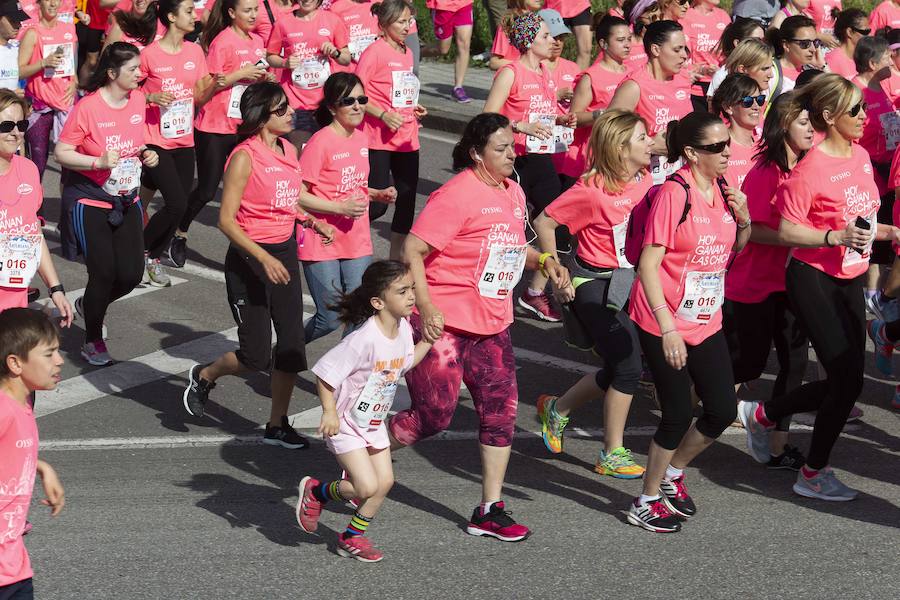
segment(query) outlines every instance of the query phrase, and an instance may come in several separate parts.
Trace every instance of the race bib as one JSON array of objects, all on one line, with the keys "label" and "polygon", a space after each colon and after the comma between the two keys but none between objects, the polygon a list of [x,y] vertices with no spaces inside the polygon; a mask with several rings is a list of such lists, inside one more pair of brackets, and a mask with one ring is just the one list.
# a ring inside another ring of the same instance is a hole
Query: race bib
[{"label": "race bib", "polygon": [[869,263],[877,225],[877,214],[873,214],[868,217],[863,218],[870,224],[870,228],[871,235],[869,241],[861,253],[848,247],[844,248],[844,252],[842,264],[843,268],[852,267],[864,263]]},{"label": "race bib", "polygon": [[574,128],[559,125],[555,125],[553,129],[555,146],[554,153],[558,153],[567,152],[569,148],[574,142]]},{"label": "race bib", "polygon": [[[552,135],[548,138],[543,140],[534,136],[526,135],[526,152],[532,154],[551,154],[555,152],[556,144],[555,135]],[[555,122],[556,116],[551,114],[545,114],[529,113],[529,123],[540,123],[549,127],[555,132]]]},{"label": "race bib", "polygon": [[684,164],[681,158],[671,164],[664,156],[656,155],[651,156],[651,164],[650,166],[652,178],[652,184],[657,185],[662,184],[668,176],[676,172]]},{"label": "race bib", "polygon": [[392,71],[392,85],[391,100],[393,108],[410,108],[415,107],[418,103],[420,84],[418,77],[412,71]]},{"label": "race bib", "polygon": [[322,88],[325,82],[330,75],[330,66],[327,60],[323,59],[314,58],[303,60],[292,72],[292,79],[295,85],[304,90],[309,90]]},{"label": "race bib", "polygon": [[176,139],[191,134],[193,130],[193,126],[194,104],[192,99],[186,99],[173,102],[167,107],[160,107],[160,131],[163,138],[168,139]]},{"label": "race bib", "polygon": [[66,23],[74,23],[74,12],[59,12],[57,17],[59,22]]},{"label": "race bib", "polygon": [[354,402],[350,415],[353,422],[363,430],[370,430],[375,429],[381,425],[386,417],[392,405],[398,384],[398,373],[393,370],[384,370],[371,373],[366,384],[359,396]]},{"label": "race bib", "polygon": [[684,284],[684,292],[675,315],[682,320],[694,323],[708,323],[723,304],[724,298],[724,284],[725,270],[718,272],[687,272]]},{"label": "race bib", "polygon": [[524,270],[527,251],[527,246],[517,246],[497,244],[490,248],[490,252],[485,266],[479,279],[478,288],[481,296],[496,299],[505,299],[509,297],[520,279]]},{"label": "race bib", "polygon": [[235,84],[232,88],[229,100],[227,115],[229,118],[242,119],[242,115],[240,109],[240,102],[244,92],[248,86],[246,85]]},{"label": "race bib", "polygon": [[112,170],[107,180],[102,189],[111,195],[123,195],[127,194],[138,187],[140,183],[141,164],[137,156],[136,157],[120,158],[116,165]]},{"label": "race bib", "polygon": [[360,35],[350,39],[348,46],[351,56],[352,62],[358,62],[359,59],[363,51],[376,41],[377,36],[373,34],[368,35]]},{"label": "race bib", "polygon": [[882,125],[887,151],[894,151],[897,147],[900,140],[900,112],[896,111],[890,111],[879,115]]},{"label": "race bib", "polygon": [[23,289],[28,287],[39,266],[42,252],[42,244],[43,236],[39,234],[24,235],[12,234],[0,234],[0,276],[0,287]]},{"label": "race bib", "polygon": [[633,266],[627,259],[625,255],[625,243],[628,226],[628,219],[626,216],[626,220],[622,223],[613,226],[612,231],[613,233],[614,247],[619,267],[622,268],[632,268]]},{"label": "race bib", "polygon": [[42,53],[45,58],[50,56],[55,53],[61,54],[62,60],[56,68],[48,68],[44,69],[44,77],[46,78],[75,76],[74,44],[69,42],[58,44],[46,44],[42,46]]}]

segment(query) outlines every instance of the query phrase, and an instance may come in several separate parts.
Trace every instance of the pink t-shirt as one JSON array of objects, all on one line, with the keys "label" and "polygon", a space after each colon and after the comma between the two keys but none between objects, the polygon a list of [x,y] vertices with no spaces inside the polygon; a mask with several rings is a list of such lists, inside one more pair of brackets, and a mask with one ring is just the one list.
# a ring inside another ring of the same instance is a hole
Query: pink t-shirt
[{"label": "pink t-shirt", "polygon": [[794,65],[790,63],[785,60],[781,62],[783,76],[795,83],[799,76],[800,72]]},{"label": "pink t-shirt", "polygon": [[661,81],[654,78],[646,67],[631,72],[623,82],[630,81],[637,83],[640,89],[640,95],[634,111],[647,121],[650,136],[654,136],[661,131],[665,130],[668,123],[673,120],[682,118],[693,111],[690,95],[691,81],[680,73],[670,80]]},{"label": "pink t-shirt", "polygon": [[268,244],[284,243],[293,233],[297,216],[296,208],[302,181],[297,152],[293,145],[284,141],[280,141],[284,154],[275,151],[265,145],[257,135],[239,144],[230,155],[226,167],[238,152],[247,152],[251,161],[251,171],[242,195],[240,206],[235,216],[235,221],[254,242]]},{"label": "pink t-shirt", "polygon": [[833,34],[836,19],[832,15],[833,11],[842,11],[842,4],[841,0],[811,0],[805,11],[815,22],[817,31],[824,33]]},{"label": "pink t-shirt", "polygon": [[[715,49],[725,28],[731,21],[727,12],[715,6],[708,12],[693,7],[688,9],[685,16],[679,21],[684,28],[684,33],[688,37],[692,63],[697,66],[704,65],[717,69],[722,63],[722,57]],[[698,80],[706,82],[711,81],[711,75],[705,75]]]},{"label": "pink t-shirt", "polygon": [[380,30],[378,24],[377,17],[371,13],[372,1],[368,0],[357,2],[353,0],[337,0],[330,10],[341,18],[347,30],[349,37],[348,47],[351,54],[352,63],[348,66],[334,65],[334,71],[353,71],[361,56],[362,52],[380,36]]},{"label": "pink t-shirt", "polygon": [[504,331],[513,321],[512,303],[513,289],[521,276],[526,248],[525,223],[526,213],[524,192],[518,184],[507,178],[505,191],[491,187],[480,181],[472,169],[467,169],[452,178],[432,194],[412,227],[411,233],[435,249],[425,260],[426,277],[431,298],[435,306],[443,312],[446,326],[464,332],[480,335],[493,335]]},{"label": "pink t-shirt", "polygon": [[626,57],[624,62],[629,72],[645,67],[648,61],[647,55],[641,44],[635,41],[632,46],[629,55]]},{"label": "pink t-shirt", "polygon": [[171,93],[175,98],[173,105],[165,110],[165,123],[161,122],[161,108],[155,105],[146,105],[145,142],[167,149],[194,146],[193,124],[194,120],[194,88],[198,81],[209,75],[204,54],[200,46],[194,43],[185,41],[180,52],[173,55],[164,50],[157,41],[140,53],[140,71],[143,79],[142,90],[145,94],[164,92]]},{"label": "pink t-shirt", "polygon": [[53,53],[57,47],[62,47],[65,53],[63,62],[56,70],[42,69],[28,79],[25,87],[26,95],[35,100],[35,108],[49,106],[56,110],[66,111],[72,108],[73,100],[64,98],[71,87],[75,73],[77,38],[74,24],[58,22],[53,28],[36,23],[32,28],[37,35],[29,63],[36,63]]},{"label": "pink t-shirt", "polygon": [[[648,218],[643,247],[655,244],[665,247],[666,251],[659,270],[659,274],[666,303],[673,317],[676,328],[687,345],[696,346],[721,329],[721,303],[723,299],[725,273],[736,237],[736,225],[717,186],[713,185],[713,203],[711,207],[699,193],[691,193],[691,209],[685,221],[679,225],[685,203],[685,191],[677,182],[665,182],[656,196]],[[659,336],[660,328],[650,307],[641,281],[637,278],[632,289],[629,308],[631,319],[645,332]],[[682,168],[679,172],[691,188],[695,188],[695,183],[689,168]]]},{"label": "pink t-shirt", "polygon": [[[107,8],[100,7],[100,0],[87,0],[85,12],[90,17],[90,21],[88,25],[90,29],[101,31],[105,31],[110,15],[115,9],[120,8],[121,4]],[[127,7],[130,8],[130,2]]]},{"label": "pink t-shirt", "polygon": [[[863,128],[863,134],[859,141],[869,154],[872,161],[878,163],[891,162],[893,152],[887,150],[887,133],[885,129],[885,123],[892,124],[895,117],[892,102],[883,89],[873,90],[867,86],[863,86],[859,79],[853,79],[854,83],[861,88],[863,100],[867,103],[866,118]],[[884,182],[879,182],[880,189],[884,186]]]},{"label": "pink t-shirt", "polygon": [[857,71],[855,64],[851,57],[848,57],[842,48],[838,47],[827,53],[825,57],[825,62],[831,72],[836,73],[848,79],[852,79],[856,77]]},{"label": "pink t-shirt", "polygon": [[359,439],[363,441],[365,446],[377,449],[387,448],[390,444],[383,416],[386,416],[401,378],[412,367],[414,356],[413,330],[407,319],[400,319],[398,335],[392,339],[384,335],[374,315],[342,340],[316,363],[312,370],[317,377],[333,388],[340,425],[338,434],[326,439],[326,445],[336,456],[360,448]]},{"label": "pink t-shirt", "polygon": [[749,146],[744,146],[732,139],[730,147],[730,155],[728,161],[728,168],[726,174],[726,178],[729,185],[737,188],[741,188],[747,174],[753,166],[753,156],[758,150],[756,144]]},{"label": "pink t-shirt", "polygon": [[[207,65],[209,73],[228,74],[247,66],[261,62],[266,64],[264,43],[258,35],[251,33],[245,38],[234,31],[233,27],[227,27],[215,37],[210,46],[207,58]],[[208,133],[230,134],[235,133],[241,121],[239,108],[229,109],[232,102],[238,103],[245,87],[252,82],[238,83],[233,86],[216,92],[211,99],[198,110],[195,126],[198,130]],[[229,112],[239,115],[235,117],[229,116]]]},{"label": "pink t-shirt", "polygon": [[583,178],[552,202],[543,212],[558,223],[566,226],[578,241],[577,256],[594,267],[607,268],[630,267],[624,252],[625,232],[632,209],[646,194],[652,183],[650,176],[643,175],[630,182],[620,193],[610,193],[603,188],[602,177],[595,182],[593,177]]},{"label": "pink t-shirt", "polygon": [[[256,23],[254,27],[254,32],[262,38],[266,44],[269,39],[274,26],[262,1],[260,0],[259,5],[259,9]],[[290,16],[292,12],[298,8],[297,4],[293,3],[287,6],[283,6],[275,0],[269,0],[269,6],[272,11],[274,19],[276,23],[286,16]]]},{"label": "pink t-shirt", "polygon": [[[598,60],[581,75],[589,75],[592,92],[592,99],[586,110],[591,111],[602,109],[607,107],[617,87],[626,76],[626,72],[615,72],[607,70]],[[590,124],[575,129],[574,141],[566,154],[566,159],[556,164],[558,173],[578,178],[584,171],[586,166],[586,153],[592,127]]]},{"label": "pink t-shirt", "polygon": [[869,23],[873,33],[885,27],[900,28],[900,7],[891,0],[884,0],[873,9],[869,16]]},{"label": "pink t-shirt", "polygon": [[518,61],[522,54],[516,48],[512,46],[507,35],[502,26],[498,26],[493,42],[491,50],[491,54],[510,61]]},{"label": "pink t-shirt", "polygon": [[[874,230],[878,210],[880,206],[880,199],[868,153],[860,144],[853,144],[851,158],[838,158],[827,155],[816,145],[794,169],[790,177],[777,189],[775,202],[778,210],[783,218],[799,225],[822,231],[843,229],[858,216],[870,219]],[[843,246],[815,248],[794,248],[792,257],[833,277],[850,279],[865,273],[869,264],[869,252],[861,254]]]},{"label": "pink t-shirt", "polygon": [[[725,296],[730,300],[743,303],[757,303],[763,301],[771,294],[785,291],[785,269],[792,248],[749,241],[742,251],[735,257],[726,277]],[[743,181],[742,189],[747,196],[748,209],[753,223],[763,225],[776,231],[780,228],[781,216],[774,206],[775,193],[778,186],[788,177],[789,173],[784,173],[776,164],[756,162]]]},{"label": "pink t-shirt", "polygon": [[[309,192],[319,198],[335,202],[344,202],[354,198],[368,199],[369,154],[366,135],[357,128],[349,139],[341,135],[330,126],[326,126],[312,136],[305,147],[300,158],[300,168]],[[324,220],[335,228],[336,234],[332,244],[326,246],[319,235],[303,235],[298,230],[298,259],[306,261],[317,261],[356,258],[373,254],[368,212],[357,219],[341,215],[313,213],[318,218]]]},{"label": "pink t-shirt", "polygon": [[895,108],[898,108],[898,99],[900,99],[900,73],[897,73],[892,67],[891,72],[891,76],[887,79],[882,81],[882,86],[894,105]]},{"label": "pink t-shirt", "polygon": [[[537,73],[529,69],[520,61],[516,61],[498,70],[495,78],[506,70],[511,70],[514,75],[514,80],[505,103],[501,108],[499,112],[511,120],[530,123],[533,115],[549,115],[555,117],[559,112],[556,96],[556,80],[544,63],[540,63],[540,72]],[[524,155],[528,153],[526,135],[521,133],[515,133],[515,150],[517,155]]]},{"label": "pink t-shirt", "polygon": [[[900,152],[895,152],[890,169],[888,185],[889,189],[894,190],[900,187]],[[892,211],[892,223],[895,227],[900,226],[900,203],[895,202]],[[895,251],[900,251],[900,247],[893,245]]]},{"label": "pink t-shirt", "polygon": [[[296,54],[305,62],[295,70],[286,68],[280,69],[280,82],[293,109],[312,110],[317,108],[323,96],[323,86],[327,77],[321,69],[326,68],[330,70],[336,64],[332,58],[323,56],[320,49],[323,43],[330,42],[339,50],[348,46],[349,38],[346,27],[340,17],[328,11],[317,10],[309,20],[292,16],[281,19],[276,22],[266,47],[268,54],[281,54],[285,59]],[[294,82],[295,73],[304,82],[301,86]]]},{"label": "pink t-shirt", "polygon": [[[40,176],[36,166],[27,158],[13,154],[8,171],[0,176],[0,234],[41,235],[41,223],[37,215],[43,199],[43,193]],[[0,312],[8,308],[27,306],[27,288],[16,288],[0,287]]]},{"label": "pink t-shirt", "polygon": [[473,4],[473,0],[426,0],[426,7],[433,10],[438,10],[448,12],[456,12],[461,9]]},{"label": "pink t-shirt", "polygon": [[0,453],[4,457],[0,464],[0,558],[0,586],[7,586],[29,578],[33,576],[30,560],[23,541],[23,534],[35,481],[39,439],[35,418],[31,408],[21,404],[0,390]]},{"label": "pink t-shirt", "polygon": [[563,18],[570,18],[578,15],[586,10],[590,10],[591,4],[589,0],[546,0],[544,8],[555,10],[560,13]]},{"label": "pink t-shirt", "polygon": [[[566,59],[559,58],[556,65],[556,68],[550,71],[556,91],[567,88],[572,92],[574,91],[577,79],[581,71],[577,64]],[[569,161],[569,150],[552,154],[552,160],[554,165],[558,173],[562,173],[567,170],[572,170],[566,166]],[[571,105],[571,100],[558,100],[557,105],[558,113],[565,114],[569,112]],[[571,131],[572,138],[574,141],[574,131]],[[577,177],[580,173],[573,175]]]},{"label": "pink t-shirt", "polygon": [[[90,93],[78,102],[67,120],[60,135],[60,141],[74,146],[78,152],[89,156],[100,157],[106,150],[118,150],[119,160],[133,158],[139,161],[140,148],[145,145],[144,126],[146,107],[145,95],[141,92],[136,90],[131,92],[127,103],[121,108],[113,108],[103,98],[100,91]],[[79,171],[80,173],[98,185],[103,186],[110,177],[112,171],[108,169]],[[82,204],[104,208],[110,207],[109,203],[92,199],[81,199]]]},{"label": "pink t-shirt", "polygon": [[363,52],[356,69],[356,74],[362,82],[371,103],[385,110],[399,113],[405,121],[396,132],[391,131],[384,122],[366,113],[361,129],[366,133],[370,149],[410,152],[419,149],[419,124],[413,111],[418,102],[418,92],[413,97],[408,93],[414,80],[417,86],[418,80],[413,73],[413,60],[412,51],[408,49],[403,53],[396,50],[383,38],[379,38]]}]

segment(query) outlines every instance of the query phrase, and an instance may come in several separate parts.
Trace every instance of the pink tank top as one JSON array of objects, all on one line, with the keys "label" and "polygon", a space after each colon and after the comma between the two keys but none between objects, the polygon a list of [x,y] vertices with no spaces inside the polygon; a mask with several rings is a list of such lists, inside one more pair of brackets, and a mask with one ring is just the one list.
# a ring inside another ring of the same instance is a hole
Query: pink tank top
[{"label": "pink tank top", "polygon": [[[556,86],[553,76],[545,66],[541,64],[539,73],[529,70],[519,60],[503,67],[498,71],[498,75],[506,69],[512,70],[515,78],[507,99],[499,112],[513,121],[518,121],[529,124],[538,115],[556,115],[558,111],[556,96]],[[526,146],[526,136],[518,132],[515,136],[515,149],[517,155],[524,155],[528,153]]]}]

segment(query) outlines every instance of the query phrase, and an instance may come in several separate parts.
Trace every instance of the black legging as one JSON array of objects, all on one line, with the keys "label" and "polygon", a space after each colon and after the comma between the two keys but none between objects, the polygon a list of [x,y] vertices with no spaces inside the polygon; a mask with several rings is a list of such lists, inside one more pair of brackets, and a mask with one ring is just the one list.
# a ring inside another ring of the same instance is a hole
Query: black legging
[{"label": "black legging", "polygon": [[654,440],[662,449],[675,450],[690,427],[693,419],[691,392],[692,381],[703,406],[703,413],[696,423],[697,430],[706,437],[716,439],[736,418],[736,397],[730,359],[724,333],[720,330],[696,346],[687,345],[687,366],[678,371],[666,362],[661,337],[648,333],[637,327],[642,350],[652,374],[662,415]]},{"label": "black legging", "polygon": [[851,279],[838,279],[797,260],[790,260],[786,275],[786,285],[788,298],[796,310],[798,321],[809,337],[816,352],[818,360],[826,372],[826,379],[805,384],[776,399],[766,402],[764,408],[766,416],[774,421],[799,412],[818,411],[806,464],[813,469],[820,469],[828,464],[831,451],[862,388],[865,356],[865,314],[863,294],[864,275]]},{"label": "black legging", "polygon": [[78,203],[74,209],[74,224],[83,252],[88,275],[88,280],[83,296],[83,306],[85,322],[85,342],[95,342],[102,339],[102,327],[108,307],[113,302],[131,292],[141,281],[144,269],[143,240],[143,220],[140,202],[127,207],[122,224],[113,227],[108,221],[109,210]]},{"label": "black legging", "polygon": [[[369,150],[370,171],[368,185],[374,189],[384,189],[391,186],[391,175],[397,194],[391,228],[392,232],[404,235],[408,234],[412,226],[415,214],[415,203],[419,171],[419,151],[399,152],[384,150]],[[370,222],[386,214],[389,205],[381,202],[371,202],[369,210]]]},{"label": "black legging", "polygon": [[195,129],[195,141],[198,181],[197,186],[190,195],[187,202],[187,208],[182,218],[179,226],[180,230],[186,232],[193,221],[202,209],[214,198],[223,175],[227,158],[237,144],[237,134],[226,134],[208,133]]},{"label": "black legging", "polygon": [[528,203],[531,207],[531,219],[535,218],[552,202],[561,194],[561,184],[550,154],[528,154],[523,156],[518,156],[515,160],[515,168],[519,183],[523,189]]},{"label": "black legging", "polygon": [[144,230],[145,249],[151,258],[158,259],[168,245],[187,208],[187,201],[193,181],[195,156],[193,147],[170,149],[165,149],[149,144],[148,149],[155,151],[159,157],[159,163],[156,168],[143,170],[142,184],[151,189],[160,191],[164,202],[163,207],[151,217]]}]

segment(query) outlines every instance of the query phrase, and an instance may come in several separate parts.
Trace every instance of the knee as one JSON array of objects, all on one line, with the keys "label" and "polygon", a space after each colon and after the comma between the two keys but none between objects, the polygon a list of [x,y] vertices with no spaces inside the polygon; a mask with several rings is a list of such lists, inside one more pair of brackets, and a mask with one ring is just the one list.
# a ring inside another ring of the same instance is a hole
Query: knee
[{"label": "knee", "polygon": [[412,408],[396,414],[389,422],[390,433],[394,440],[405,446],[409,446],[420,440],[436,434],[446,429],[452,420],[453,411],[447,411],[439,409],[430,409],[426,410]]},{"label": "knee", "polygon": [[704,399],[703,408],[703,416],[697,421],[697,430],[706,437],[714,439],[718,438],[735,420],[737,416],[737,404],[734,394],[726,394],[719,400],[715,402],[708,402]]},{"label": "knee", "polygon": [[395,480],[392,474],[383,477],[379,479],[377,492],[379,496],[386,497],[392,488],[394,484]]},{"label": "knee", "polygon": [[693,420],[693,416],[690,402],[687,398],[683,406],[677,408],[669,407],[664,408],[662,412],[662,418],[656,433],[654,439],[658,445],[667,450],[675,450],[690,427]]},{"label": "knee", "polygon": [[484,416],[480,427],[479,440],[482,445],[496,447],[507,447],[512,445],[515,429],[515,414],[513,414],[511,419],[507,416]]},{"label": "knee", "polygon": [[354,490],[354,495],[361,500],[366,500],[376,495],[379,491],[379,481],[374,477],[366,477],[364,478],[354,478],[352,482]]}]

